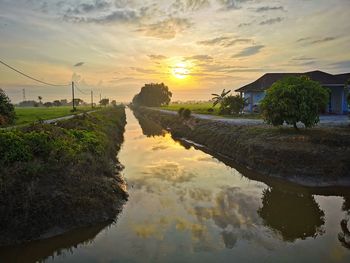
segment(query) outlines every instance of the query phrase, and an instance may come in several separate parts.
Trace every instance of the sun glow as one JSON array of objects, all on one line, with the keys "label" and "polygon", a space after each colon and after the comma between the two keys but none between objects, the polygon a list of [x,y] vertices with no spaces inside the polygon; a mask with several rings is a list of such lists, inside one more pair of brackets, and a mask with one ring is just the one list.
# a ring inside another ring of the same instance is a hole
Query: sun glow
[{"label": "sun glow", "polygon": [[173,76],[177,78],[178,79],[185,79],[189,76],[190,72],[189,67],[185,62],[180,62],[182,63],[178,63],[172,68],[172,72]]}]

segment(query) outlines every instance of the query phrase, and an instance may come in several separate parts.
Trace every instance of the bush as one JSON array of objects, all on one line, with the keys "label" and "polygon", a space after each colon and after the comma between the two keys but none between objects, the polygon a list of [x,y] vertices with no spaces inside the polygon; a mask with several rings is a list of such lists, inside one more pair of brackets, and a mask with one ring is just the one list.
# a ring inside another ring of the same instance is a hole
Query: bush
[{"label": "bush", "polygon": [[182,114],[183,118],[186,119],[187,119],[191,117],[191,113],[192,113],[190,109],[185,109]]},{"label": "bush", "polygon": [[214,111],[214,109],[213,108],[209,108],[207,111],[210,113],[213,113]]},{"label": "bush", "polygon": [[8,97],[2,89],[0,89],[0,126],[11,124],[14,124],[16,116],[14,106],[10,103],[10,99]]},{"label": "bush", "polygon": [[180,108],[178,111],[178,115],[183,118],[186,119],[190,118],[191,116],[191,110],[186,108]]},{"label": "bush", "polygon": [[183,114],[183,111],[186,109],[182,107],[182,109],[181,107],[178,111],[178,114],[181,118]]},{"label": "bush", "polygon": [[232,96],[225,97],[222,101],[220,107],[220,114],[229,115],[236,115],[243,111],[243,110],[245,106],[245,99],[238,95],[234,96],[230,95]]},{"label": "bush", "polygon": [[319,121],[319,112],[326,108],[329,98],[329,92],[317,82],[311,80],[305,76],[300,77],[288,77],[274,83],[271,88],[268,89],[265,97],[262,101],[260,105],[263,117],[267,123],[276,126],[283,125],[285,121],[287,124],[292,125],[297,129],[297,123],[302,122],[307,128],[316,125]]}]

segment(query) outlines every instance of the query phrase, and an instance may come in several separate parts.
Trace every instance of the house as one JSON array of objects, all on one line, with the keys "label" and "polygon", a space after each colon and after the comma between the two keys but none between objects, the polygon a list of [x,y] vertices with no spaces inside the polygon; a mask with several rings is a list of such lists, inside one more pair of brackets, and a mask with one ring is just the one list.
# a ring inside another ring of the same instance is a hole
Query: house
[{"label": "house", "polygon": [[311,79],[320,83],[324,87],[328,88],[330,91],[330,98],[328,107],[325,109],[325,113],[345,114],[349,111],[346,97],[349,91],[349,84],[346,84],[350,77],[350,73],[342,74],[335,75],[320,71],[311,71],[313,72],[299,73],[268,73],[264,75],[255,81],[236,90],[236,92],[240,92],[242,97],[247,98],[248,104],[244,110],[248,112],[252,112],[255,107],[258,106],[260,101],[265,97],[265,93],[267,89],[271,87],[275,82],[285,77],[292,76],[307,76]]}]

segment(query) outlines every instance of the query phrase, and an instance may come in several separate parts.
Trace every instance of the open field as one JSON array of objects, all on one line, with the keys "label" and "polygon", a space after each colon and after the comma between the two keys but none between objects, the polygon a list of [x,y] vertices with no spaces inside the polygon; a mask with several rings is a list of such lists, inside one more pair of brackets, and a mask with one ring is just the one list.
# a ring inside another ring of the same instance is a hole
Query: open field
[{"label": "open field", "polygon": [[30,108],[24,107],[23,108],[17,107],[15,109],[17,118],[16,120],[16,124],[14,125],[23,125],[35,122],[41,120],[46,120],[53,119],[70,115],[78,114],[84,112],[91,110],[91,106],[85,106],[77,107],[77,111],[75,112],[71,112],[72,107],[70,106],[63,106],[61,107],[48,107],[50,108],[42,107],[28,107]]},{"label": "open field", "polygon": [[[246,118],[255,119],[259,119],[262,117],[258,114],[247,114],[235,116],[229,115],[220,115],[219,112],[219,104],[215,107],[213,107],[213,103],[211,102],[199,102],[197,103],[176,103],[161,107],[161,109],[174,111],[178,111],[181,108],[186,108],[190,109],[193,113],[199,114],[203,114],[219,116],[227,118]],[[213,109],[213,111],[208,111],[209,109]]]}]

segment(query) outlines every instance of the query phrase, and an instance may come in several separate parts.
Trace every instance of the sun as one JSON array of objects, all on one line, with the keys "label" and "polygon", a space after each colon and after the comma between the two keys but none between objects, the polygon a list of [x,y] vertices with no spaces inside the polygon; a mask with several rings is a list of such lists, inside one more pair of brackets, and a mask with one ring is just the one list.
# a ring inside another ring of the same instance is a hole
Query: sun
[{"label": "sun", "polygon": [[178,63],[173,67],[172,68],[172,72],[173,76],[177,78],[178,79],[185,79],[189,76],[190,72],[188,65],[184,62],[180,62],[182,63]]}]

